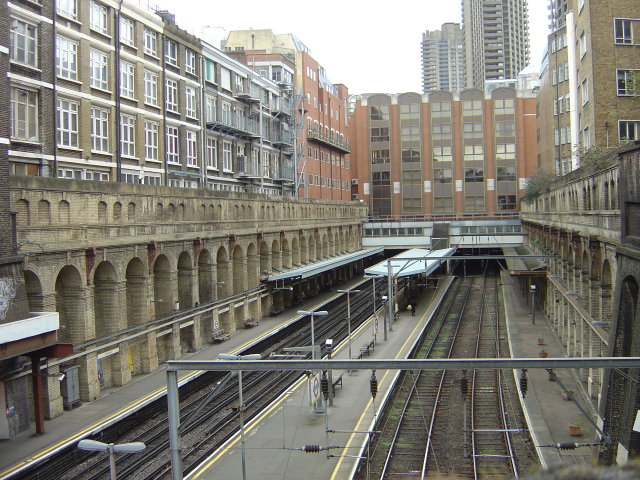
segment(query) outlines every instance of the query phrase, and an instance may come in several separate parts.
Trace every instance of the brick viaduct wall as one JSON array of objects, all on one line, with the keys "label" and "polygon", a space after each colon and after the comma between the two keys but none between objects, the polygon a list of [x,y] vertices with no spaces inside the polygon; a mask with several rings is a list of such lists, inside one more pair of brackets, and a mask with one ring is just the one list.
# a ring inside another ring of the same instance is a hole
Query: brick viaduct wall
[{"label": "brick viaduct wall", "polygon": [[[292,292],[267,292],[261,284],[263,276],[361,248],[361,224],[367,213],[362,203],[291,199],[247,194],[32,177],[11,177],[11,207],[17,216],[19,248],[25,257],[24,274],[30,311],[59,311],[61,326],[58,337],[82,352],[72,363],[80,365],[80,390],[83,401],[95,400],[103,387],[127,384],[135,374],[152,372],[161,362],[201,348],[217,329],[233,334],[249,316],[258,319],[297,298],[314,293],[320,286],[318,280],[296,283]],[[60,392],[49,386],[49,417],[61,413]],[[184,312],[210,304],[215,306],[200,314],[176,321]],[[330,273],[327,283],[347,275],[339,271]]]}]

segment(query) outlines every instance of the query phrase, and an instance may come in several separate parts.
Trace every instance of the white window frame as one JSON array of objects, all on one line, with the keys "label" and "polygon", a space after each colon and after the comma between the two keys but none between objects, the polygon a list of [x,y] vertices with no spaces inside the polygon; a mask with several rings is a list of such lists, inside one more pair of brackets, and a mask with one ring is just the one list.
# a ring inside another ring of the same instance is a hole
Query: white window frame
[{"label": "white window frame", "polygon": [[227,141],[223,141],[223,156],[222,154],[223,160],[223,171],[228,172],[232,172],[232,143]]},{"label": "white window frame", "polygon": [[166,39],[165,50],[165,62],[170,65],[177,67],[178,65],[178,44],[172,40]]},{"label": "white window frame", "polygon": [[70,80],[77,81],[77,70],[78,66],[77,62],[78,58],[78,43],[60,35],[56,35],[56,76]]},{"label": "white window frame", "polygon": [[31,90],[15,87],[13,87],[11,91],[11,138],[33,142],[39,142],[38,92]]},{"label": "white window frame", "polygon": [[[633,19],[629,18],[614,18],[614,43],[617,45],[634,45]],[[622,27],[620,32],[619,26],[619,22]]]},{"label": "white window frame", "polygon": [[96,88],[103,90],[108,90],[108,55],[100,50],[90,49],[90,86]]},{"label": "white window frame", "polygon": [[151,55],[155,57],[157,56],[157,33],[149,28],[144,28],[143,41],[143,50],[145,54]]},{"label": "white window frame", "polygon": [[197,118],[197,104],[196,89],[192,87],[187,86],[185,89],[185,113],[187,117]]},{"label": "white window frame", "polygon": [[90,126],[91,142],[91,150],[94,151],[104,153],[109,153],[109,137],[108,133],[109,129],[109,112],[108,110],[96,107],[92,107],[91,110]]},{"label": "white window frame", "polygon": [[178,127],[170,126],[166,126],[166,146],[165,144],[167,163],[179,164],[179,131]]},{"label": "white window frame", "polygon": [[584,31],[580,34],[579,39],[579,46],[580,58],[584,57],[587,51],[587,35],[585,31]]},{"label": "white window frame", "polygon": [[135,24],[133,19],[124,16],[120,16],[120,42],[130,46],[135,46]]},{"label": "white window frame", "polygon": [[65,17],[76,20],[77,18],[77,0],[57,0],[57,13]]},{"label": "white window frame", "polygon": [[211,169],[218,170],[217,163],[217,139],[213,137],[208,137],[206,141],[206,153],[207,169]]},{"label": "white window frame", "polygon": [[584,106],[589,100],[589,91],[588,78],[585,78],[581,83],[581,87],[582,105]]},{"label": "white window frame", "polygon": [[107,7],[99,3],[94,0],[92,0],[90,6],[90,29],[106,35],[108,34],[108,26],[107,11]]},{"label": "white window frame", "polygon": [[185,49],[185,70],[187,73],[195,75],[196,73],[196,54],[193,50]]},{"label": "white window frame", "polygon": [[147,120],[145,120],[144,129],[145,127],[145,161],[150,161],[159,162],[159,126],[158,122]]},{"label": "white window frame", "polygon": [[121,133],[121,155],[127,157],[135,157],[135,117],[121,113],[120,119]]},{"label": "white window frame", "polygon": [[[632,120],[626,119],[628,120],[618,120],[618,138],[620,142],[627,142],[631,141],[640,140],[640,120]],[[628,133],[632,128],[634,130],[633,137],[625,137],[619,136],[624,123],[625,129]]]},{"label": "white window frame", "polygon": [[146,70],[144,72],[144,102],[149,105],[158,106],[157,91],[157,83],[158,75],[154,72]]},{"label": "white window frame", "polygon": [[78,103],[73,101],[62,98],[57,98],[57,114],[58,118],[57,129],[57,138],[58,146],[63,147],[78,148],[78,115],[79,107]]},{"label": "white window frame", "polygon": [[222,116],[221,120],[223,124],[228,125],[232,124],[231,123],[231,104],[227,102],[222,102],[221,109],[222,107]]},{"label": "white window frame", "polygon": [[175,80],[167,78],[165,85],[165,98],[166,96],[165,109],[168,111],[175,113],[179,113],[178,106],[178,82]]},{"label": "white window frame", "polygon": [[217,113],[216,115],[217,98],[212,96],[205,96],[205,122],[216,122]]},{"label": "white window frame", "polygon": [[[640,78],[640,69],[616,69],[616,78],[617,96],[636,96],[639,92],[634,92],[627,87],[627,83],[630,79],[629,74],[634,71]],[[622,73],[624,78],[620,78]],[[623,85],[623,88],[620,86]],[[621,81],[623,82],[621,85]]]},{"label": "white window frame", "polygon": [[186,158],[188,167],[198,167],[197,144],[197,134],[195,131],[187,130],[186,133]]},{"label": "white window frame", "polygon": [[11,27],[11,61],[36,68],[38,65],[38,26],[20,19],[12,18]]},{"label": "white window frame", "polygon": [[129,62],[121,61],[120,66],[120,96],[133,99],[135,96],[134,87],[135,89],[135,65]]}]

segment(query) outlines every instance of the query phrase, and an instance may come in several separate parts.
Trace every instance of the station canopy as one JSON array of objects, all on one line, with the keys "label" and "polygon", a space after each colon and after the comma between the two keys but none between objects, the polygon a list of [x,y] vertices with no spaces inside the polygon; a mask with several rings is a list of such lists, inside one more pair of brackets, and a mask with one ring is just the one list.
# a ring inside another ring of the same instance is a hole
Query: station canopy
[{"label": "station canopy", "polygon": [[295,279],[302,279],[314,276],[344,265],[375,255],[384,253],[384,247],[374,247],[341,255],[313,263],[309,265],[295,268],[284,272],[277,272],[268,276],[267,282],[282,280]]},{"label": "station canopy", "polygon": [[433,250],[414,248],[403,252],[387,260],[381,262],[365,270],[365,275],[370,276],[388,276],[388,261],[391,262],[393,276],[407,276],[421,274],[427,276],[434,272],[440,265],[446,261],[446,257],[452,256],[456,248]]}]

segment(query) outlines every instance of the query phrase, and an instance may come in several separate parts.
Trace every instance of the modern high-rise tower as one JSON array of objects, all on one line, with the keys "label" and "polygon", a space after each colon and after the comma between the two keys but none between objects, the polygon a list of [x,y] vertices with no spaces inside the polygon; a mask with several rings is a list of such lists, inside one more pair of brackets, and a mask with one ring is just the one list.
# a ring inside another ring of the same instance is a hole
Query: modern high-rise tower
[{"label": "modern high-rise tower", "polygon": [[529,34],[527,0],[462,0],[462,11],[466,64],[466,81],[468,87],[483,88],[486,80],[512,79],[517,77],[518,73],[528,65],[529,59]]},{"label": "modern high-rise tower", "polygon": [[440,30],[427,31],[422,34],[422,85],[423,93],[439,90],[456,91],[464,89],[466,85],[465,74],[464,35],[459,23],[444,23]]}]

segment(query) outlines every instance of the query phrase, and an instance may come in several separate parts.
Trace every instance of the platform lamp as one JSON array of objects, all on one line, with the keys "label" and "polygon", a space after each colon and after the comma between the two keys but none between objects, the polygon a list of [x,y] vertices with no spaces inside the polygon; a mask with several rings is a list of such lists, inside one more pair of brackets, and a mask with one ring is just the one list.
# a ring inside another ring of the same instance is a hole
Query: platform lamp
[{"label": "platform lamp", "polygon": [[[246,480],[246,465],[245,446],[244,423],[244,407],[243,398],[242,375],[242,371],[238,369],[239,393],[239,410],[240,426],[241,448],[242,476],[243,480]],[[243,361],[258,360],[262,358],[260,354],[237,355],[233,354],[228,354],[220,353],[217,358],[221,360]]]},{"label": "platform lamp", "polygon": [[89,451],[109,451],[110,469],[110,476],[111,480],[116,480],[116,466],[115,453],[138,453],[144,450],[146,447],[145,443],[141,442],[136,442],[120,444],[108,443],[110,444],[88,439],[83,439],[77,445],[80,450]]},{"label": "platform lamp", "polygon": [[351,323],[350,300],[350,293],[359,293],[362,291],[358,289],[353,289],[349,290],[336,290],[337,293],[347,294],[347,312],[348,334],[348,345],[349,359],[353,358],[352,357],[351,342]]}]

